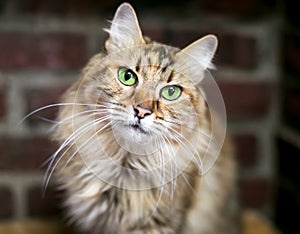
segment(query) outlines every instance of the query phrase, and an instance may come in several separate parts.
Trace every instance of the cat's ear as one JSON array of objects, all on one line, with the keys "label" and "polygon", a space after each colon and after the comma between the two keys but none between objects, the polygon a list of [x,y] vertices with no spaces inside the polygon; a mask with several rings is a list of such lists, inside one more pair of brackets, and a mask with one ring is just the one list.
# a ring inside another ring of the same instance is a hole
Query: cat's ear
[{"label": "cat's ear", "polygon": [[136,14],[134,10],[131,5],[127,3],[122,3],[118,8],[112,21],[110,29],[105,30],[109,33],[109,37],[106,42],[105,46],[108,51],[114,49],[122,49],[134,46],[143,44],[144,40],[142,34]]},{"label": "cat's ear", "polygon": [[194,82],[199,83],[203,78],[205,69],[214,68],[212,61],[214,55],[217,48],[218,42],[217,37],[213,35],[207,35],[194,42],[183,49],[176,55],[179,66],[179,71],[191,78]]}]

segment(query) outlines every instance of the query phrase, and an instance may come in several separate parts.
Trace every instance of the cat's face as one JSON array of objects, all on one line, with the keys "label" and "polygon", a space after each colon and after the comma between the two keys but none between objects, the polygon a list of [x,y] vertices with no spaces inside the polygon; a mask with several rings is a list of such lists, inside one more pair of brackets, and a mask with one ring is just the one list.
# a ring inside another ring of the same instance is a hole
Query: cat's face
[{"label": "cat's face", "polygon": [[216,48],[216,40],[214,36],[208,36],[192,44],[183,50],[152,42],[146,42],[142,36],[136,17],[131,7],[125,4],[118,9],[109,32],[110,36],[106,43],[106,54],[87,71],[81,85],[84,89],[83,96],[86,103],[93,103],[105,106],[109,113],[111,125],[115,134],[116,139],[125,147],[129,145],[140,145],[152,143],[157,146],[157,142],[177,141],[182,134],[187,134],[197,127],[205,117],[205,101],[197,85],[203,77],[205,69],[210,66],[210,62]]},{"label": "cat's face", "polygon": [[190,127],[193,127],[193,123],[192,118],[195,118],[194,102],[199,99],[199,94],[194,84],[178,71],[175,55],[175,50],[166,46],[157,44],[136,47],[109,55],[103,60],[108,63],[99,75],[95,74],[91,75],[96,78],[96,82],[92,81],[89,85],[99,87],[100,92],[88,97],[93,101],[97,100],[98,104],[106,104],[111,111],[111,115],[112,121],[115,131],[123,136],[129,141],[133,141],[139,143],[147,142],[168,133],[171,129],[180,133],[179,127],[184,123],[190,123]]}]

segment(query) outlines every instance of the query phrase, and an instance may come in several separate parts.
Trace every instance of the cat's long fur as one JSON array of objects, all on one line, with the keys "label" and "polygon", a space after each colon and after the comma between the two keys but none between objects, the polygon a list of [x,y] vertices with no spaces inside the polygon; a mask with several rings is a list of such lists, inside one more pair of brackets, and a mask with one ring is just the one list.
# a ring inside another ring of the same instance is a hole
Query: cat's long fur
[{"label": "cat's long fur", "polygon": [[[54,170],[57,180],[66,193],[65,205],[70,218],[84,233],[107,234],[139,233],[232,234],[237,233],[235,191],[235,164],[230,143],[226,138],[219,154],[210,147],[210,152],[206,152],[210,140],[217,142],[218,137],[211,135],[212,127],[210,112],[198,85],[203,78],[205,69],[209,68],[217,45],[216,37],[209,35],[199,40],[182,50],[151,41],[143,37],[135,14],[131,6],[125,3],[121,5],[117,11],[111,26],[107,31],[110,36],[106,42],[104,52],[94,56],[84,70],[80,79],[68,89],[63,97],[53,139],[62,145],[53,156],[47,175],[49,178]],[[129,68],[137,74],[138,82],[135,86],[126,86],[118,80],[118,71],[121,67]],[[161,90],[168,85],[181,86],[182,95],[175,101],[163,100]],[[216,152],[219,159],[208,170],[204,171],[206,161],[201,157],[213,157]],[[136,115],[138,111],[146,113],[139,121]]]}]

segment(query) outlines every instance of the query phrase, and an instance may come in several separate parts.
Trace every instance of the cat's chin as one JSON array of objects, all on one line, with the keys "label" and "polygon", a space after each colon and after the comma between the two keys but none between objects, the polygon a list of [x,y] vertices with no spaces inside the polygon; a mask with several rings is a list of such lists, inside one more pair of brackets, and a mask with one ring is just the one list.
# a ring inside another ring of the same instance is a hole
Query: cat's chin
[{"label": "cat's chin", "polygon": [[141,144],[149,144],[153,139],[150,134],[151,133],[147,131],[140,126],[138,125],[129,125],[124,127],[124,135],[126,139],[126,141],[130,141],[128,142],[133,143],[140,145]]},{"label": "cat's chin", "polygon": [[160,146],[157,142],[157,140],[154,134],[148,131],[137,125],[124,125],[120,126],[120,124],[118,127],[113,130],[115,138],[121,147],[131,153],[136,154],[147,154],[155,152]]},{"label": "cat's chin", "polygon": [[128,127],[130,132],[131,131],[138,133],[138,134],[149,135],[149,132],[146,131],[138,125],[129,125]]}]

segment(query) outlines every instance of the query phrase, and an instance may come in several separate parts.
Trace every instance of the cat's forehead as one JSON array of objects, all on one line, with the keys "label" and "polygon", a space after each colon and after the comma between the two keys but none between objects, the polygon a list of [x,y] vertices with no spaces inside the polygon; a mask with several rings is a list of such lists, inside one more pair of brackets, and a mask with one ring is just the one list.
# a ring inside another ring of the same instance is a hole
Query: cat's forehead
[{"label": "cat's forehead", "polygon": [[109,55],[108,60],[110,61],[114,60],[118,63],[128,63],[129,66],[133,66],[137,64],[142,67],[143,66],[147,67],[148,66],[153,66],[162,67],[174,64],[176,58],[176,54],[179,50],[179,49],[161,44],[157,43],[153,43],[149,44],[145,44],[132,47],[124,48],[120,50],[107,54]]},{"label": "cat's forehead", "polygon": [[133,47],[127,48],[121,50],[116,53],[110,54],[108,62],[109,61],[115,60],[114,66],[117,70],[120,67],[127,67],[138,73],[139,77],[143,79],[144,82],[162,82],[160,81],[169,82],[171,76],[171,79],[176,72],[176,55],[180,50],[180,49],[162,44],[155,42],[151,42],[151,43]]},{"label": "cat's forehead", "polygon": [[156,76],[160,79],[164,79],[164,77],[169,76],[171,72],[172,72],[174,68],[174,64],[176,63],[176,54],[179,50],[176,48],[160,44],[156,43],[158,44],[153,44],[142,46],[138,52],[138,55],[135,60],[134,69],[142,76],[146,79],[151,77],[152,80]]},{"label": "cat's forehead", "polygon": [[168,46],[157,43],[151,43],[153,44],[144,45],[140,47],[140,55],[139,62],[140,62],[142,66],[149,66],[166,67],[174,64],[175,60],[176,60],[176,56],[175,56],[178,51],[178,49],[173,47]]}]

